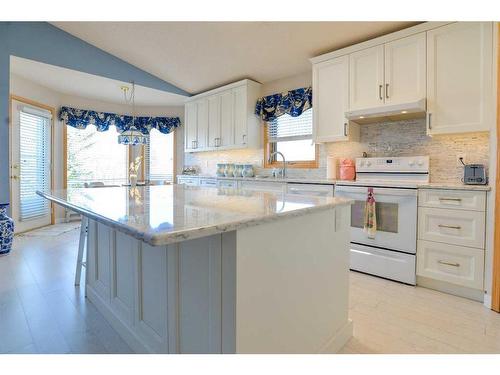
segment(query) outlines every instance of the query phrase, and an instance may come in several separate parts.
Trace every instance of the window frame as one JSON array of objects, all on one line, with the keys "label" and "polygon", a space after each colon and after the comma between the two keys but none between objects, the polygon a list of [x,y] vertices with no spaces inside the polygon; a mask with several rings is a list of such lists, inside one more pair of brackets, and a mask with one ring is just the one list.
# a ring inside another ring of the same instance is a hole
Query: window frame
[{"label": "window frame", "polygon": [[[276,142],[269,142],[268,135],[268,124],[269,123],[265,122],[263,128],[264,159],[264,168],[283,168],[283,162],[275,160],[269,162],[269,155],[276,150]],[[315,160],[291,161],[286,161],[287,168],[315,169],[319,167],[319,145],[315,144]]]}]

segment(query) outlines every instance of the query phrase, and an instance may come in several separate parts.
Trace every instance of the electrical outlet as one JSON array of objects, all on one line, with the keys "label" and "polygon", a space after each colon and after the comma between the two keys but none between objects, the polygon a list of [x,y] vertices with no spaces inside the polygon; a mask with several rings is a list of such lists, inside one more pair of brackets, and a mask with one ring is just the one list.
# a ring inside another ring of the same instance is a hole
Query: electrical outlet
[{"label": "electrical outlet", "polygon": [[466,158],[466,154],[464,153],[457,153],[456,156],[456,160],[457,166],[463,166],[462,162],[459,160],[462,158],[464,164],[467,164]]}]

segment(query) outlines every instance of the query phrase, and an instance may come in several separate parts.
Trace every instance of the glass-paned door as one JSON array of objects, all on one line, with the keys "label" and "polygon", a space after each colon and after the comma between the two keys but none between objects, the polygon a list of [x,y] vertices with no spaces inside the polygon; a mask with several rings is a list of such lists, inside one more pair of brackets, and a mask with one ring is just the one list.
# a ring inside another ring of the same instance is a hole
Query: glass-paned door
[{"label": "glass-paned door", "polygon": [[51,205],[49,201],[37,195],[36,191],[49,191],[51,187],[51,146],[52,114],[48,110],[25,104],[13,99],[12,104],[11,161],[11,180],[12,214],[15,224],[15,232],[18,233],[51,224]]}]

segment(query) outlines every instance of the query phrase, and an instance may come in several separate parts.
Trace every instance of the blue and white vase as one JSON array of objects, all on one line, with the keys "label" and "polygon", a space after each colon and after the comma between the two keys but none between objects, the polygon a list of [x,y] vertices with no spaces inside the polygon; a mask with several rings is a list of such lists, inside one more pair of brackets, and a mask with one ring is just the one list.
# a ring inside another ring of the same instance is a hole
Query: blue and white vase
[{"label": "blue and white vase", "polygon": [[0,204],[0,255],[4,255],[10,252],[12,247],[14,232],[14,221],[7,216],[7,208],[8,204]]},{"label": "blue and white vase", "polygon": [[252,164],[245,164],[242,171],[242,176],[245,177],[253,177],[254,175],[254,169]]}]

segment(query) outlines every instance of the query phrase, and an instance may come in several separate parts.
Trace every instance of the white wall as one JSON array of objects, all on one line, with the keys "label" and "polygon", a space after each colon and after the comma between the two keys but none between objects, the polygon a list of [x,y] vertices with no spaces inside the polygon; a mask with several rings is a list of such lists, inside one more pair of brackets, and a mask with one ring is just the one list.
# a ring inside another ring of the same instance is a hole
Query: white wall
[{"label": "white wall", "polygon": [[[10,94],[18,96],[38,102],[55,108],[57,115],[61,106],[65,106],[124,114],[131,115],[131,106],[125,104],[105,102],[98,100],[63,94],[42,86],[17,75],[10,74]],[[63,189],[63,162],[65,155],[63,155],[63,124],[56,118],[54,121],[54,164],[53,168],[54,174],[54,189]],[[157,116],[180,117],[182,125],[184,122],[184,106],[136,106],[136,115],[141,116]],[[177,157],[177,171],[182,170],[183,160],[183,126],[176,131]],[[61,207],[56,207],[56,220],[64,218],[64,211]]]}]

